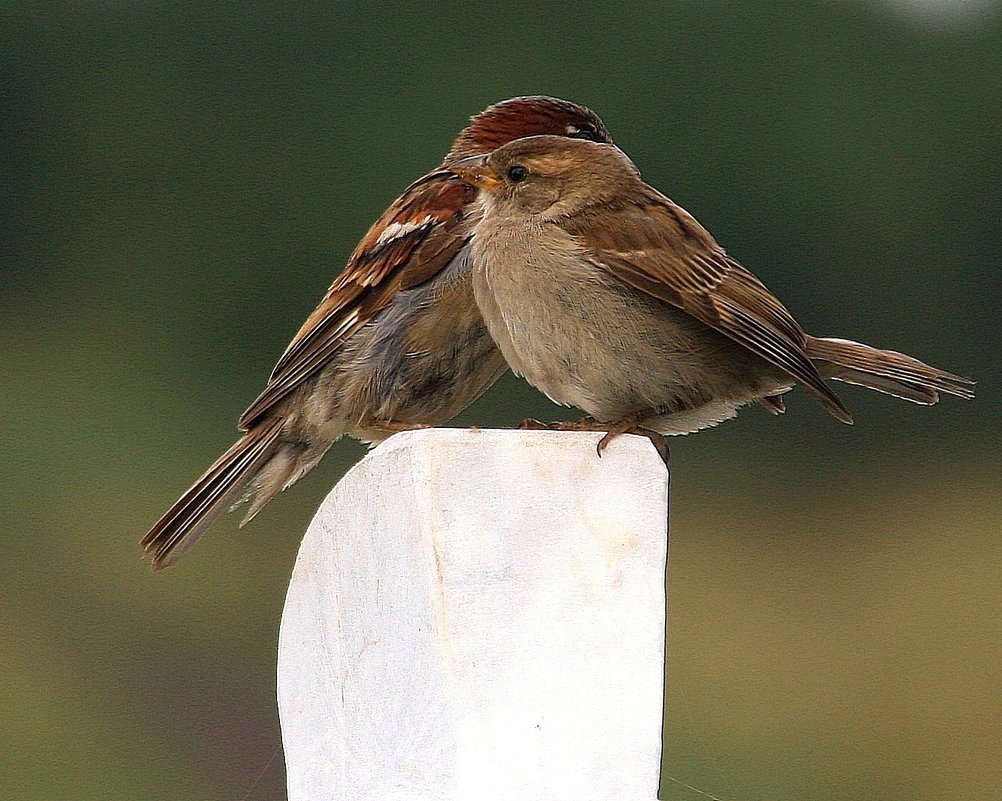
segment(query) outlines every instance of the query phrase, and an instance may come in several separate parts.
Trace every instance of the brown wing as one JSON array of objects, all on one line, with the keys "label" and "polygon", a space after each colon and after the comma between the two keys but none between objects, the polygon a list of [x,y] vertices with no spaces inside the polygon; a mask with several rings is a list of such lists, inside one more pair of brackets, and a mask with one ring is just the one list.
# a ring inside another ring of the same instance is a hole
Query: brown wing
[{"label": "brown wing", "polygon": [[352,334],[375,317],[390,301],[397,292],[427,281],[443,269],[468,241],[472,226],[464,218],[464,209],[476,197],[476,191],[448,172],[436,171],[416,181],[375,222],[353,252],[344,270],[334,281],[323,300],[302,326],[273,370],[267,386],[239,419],[241,429],[246,430],[305,380],[319,371]]},{"label": "brown wing", "polygon": [[806,352],[806,335],[787,310],[762,283],[727,254],[689,213],[653,189],[642,204],[631,204],[609,209],[599,218],[581,215],[561,222],[588,250],[594,262],[625,282],[680,309],[772,363],[800,382],[838,419],[851,423],[851,417],[834,392],[827,386]]}]

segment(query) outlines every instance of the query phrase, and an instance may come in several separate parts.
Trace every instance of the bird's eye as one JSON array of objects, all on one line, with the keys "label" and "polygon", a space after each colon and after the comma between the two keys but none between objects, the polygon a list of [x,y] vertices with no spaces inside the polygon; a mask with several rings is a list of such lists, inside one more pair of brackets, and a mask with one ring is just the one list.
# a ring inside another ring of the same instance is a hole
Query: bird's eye
[{"label": "bird's eye", "polygon": [[599,134],[595,127],[588,123],[583,123],[576,126],[571,126],[568,131],[567,136],[571,138],[576,138],[596,142],[602,142],[603,138]]},{"label": "bird's eye", "polygon": [[507,169],[507,176],[512,183],[518,183],[524,181],[528,176],[528,170],[524,167],[520,165],[513,165]]}]

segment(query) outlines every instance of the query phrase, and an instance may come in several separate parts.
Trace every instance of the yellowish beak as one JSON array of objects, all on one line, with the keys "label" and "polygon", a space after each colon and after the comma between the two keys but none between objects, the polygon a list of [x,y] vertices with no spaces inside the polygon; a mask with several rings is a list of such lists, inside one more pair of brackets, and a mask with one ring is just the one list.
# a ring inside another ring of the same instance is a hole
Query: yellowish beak
[{"label": "yellowish beak", "polygon": [[466,183],[474,187],[491,193],[496,192],[502,183],[487,165],[487,155],[479,155],[462,159],[449,166],[448,169]]}]

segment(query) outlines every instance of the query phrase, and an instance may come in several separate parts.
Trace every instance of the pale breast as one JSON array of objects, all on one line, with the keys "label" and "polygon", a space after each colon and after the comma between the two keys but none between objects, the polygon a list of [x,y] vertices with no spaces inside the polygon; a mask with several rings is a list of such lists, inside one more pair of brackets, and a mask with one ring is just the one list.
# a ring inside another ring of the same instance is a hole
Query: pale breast
[{"label": "pale breast", "polygon": [[748,351],[683,312],[628,286],[589,261],[576,242],[558,226],[494,226],[474,242],[474,293],[489,330],[511,367],[557,403],[576,406],[598,420],[616,420],[629,416],[656,419],[666,433],[684,433],[731,417],[737,407],[763,394],[762,383],[778,386],[774,370]]}]

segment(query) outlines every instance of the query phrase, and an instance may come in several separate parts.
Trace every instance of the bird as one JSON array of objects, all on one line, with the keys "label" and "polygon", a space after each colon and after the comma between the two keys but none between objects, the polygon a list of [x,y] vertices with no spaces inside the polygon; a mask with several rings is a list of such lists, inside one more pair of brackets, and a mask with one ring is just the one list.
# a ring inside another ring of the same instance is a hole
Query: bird
[{"label": "bird", "polygon": [[800,385],[840,422],[852,424],[852,416],[825,379],[854,383],[925,406],[938,402],[940,392],[970,399],[974,382],[895,351],[877,349],[851,340],[809,336],[765,285],[729,255],[693,216],[643,180],[633,162],[614,145],[540,135],[511,142],[491,152],[458,160],[449,168],[476,189],[482,210],[471,247],[473,293],[490,333],[511,368],[556,403],[584,410],[585,419],[543,427],[607,432],[598,443],[599,455],[612,438],[626,432],[647,435],[667,462],[666,435],[688,434],[734,417],[744,405],[758,401],[776,415],[785,411],[782,394]]},{"label": "bird", "polygon": [[223,512],[246,501],[250,504],[241,526],[252,520],[266,503],[313,468],[335,441],[346,434],[373,445],[397,431],[443,424],[477,399],[507,368],[491,339],[473,298],[470,277],[470,246],[477,217],[476,191],[447,169],[454,161],[493,150],[519,137],[544,134],[607,143],[613,142],[602,120],[590,109],[560,98],[526,95],[498,102],[476,115],[457,136],[441,165],[408,186],[367,231],[315,310],[309,316],[276,364],[264,389],[238,420],[241,435],[149,530],[140,543],[156,570],[176,564]]}]

